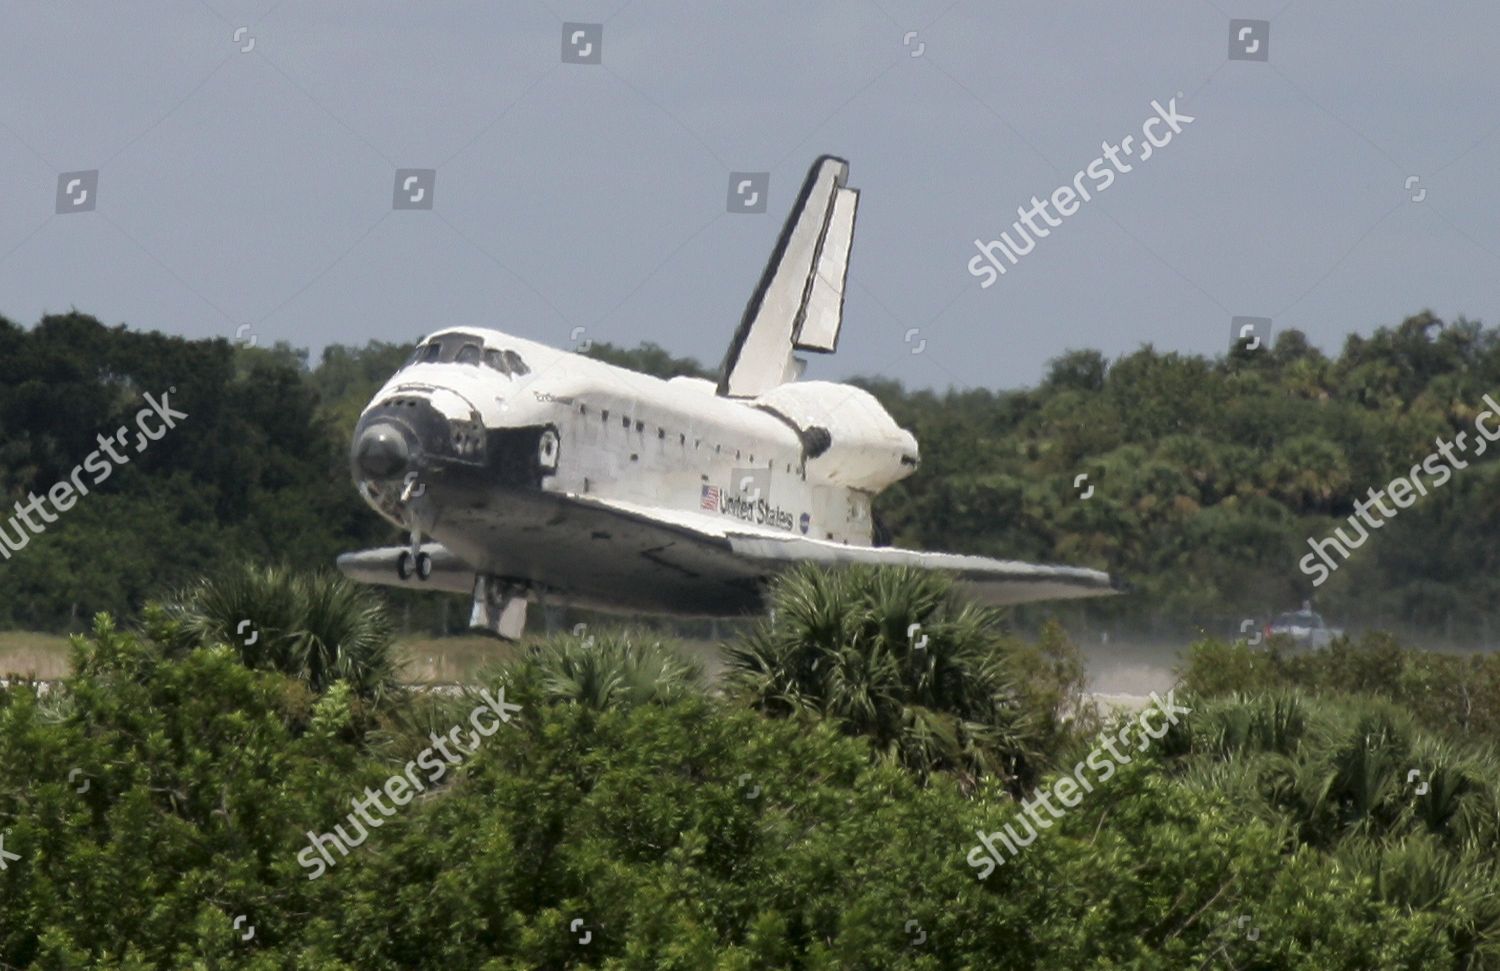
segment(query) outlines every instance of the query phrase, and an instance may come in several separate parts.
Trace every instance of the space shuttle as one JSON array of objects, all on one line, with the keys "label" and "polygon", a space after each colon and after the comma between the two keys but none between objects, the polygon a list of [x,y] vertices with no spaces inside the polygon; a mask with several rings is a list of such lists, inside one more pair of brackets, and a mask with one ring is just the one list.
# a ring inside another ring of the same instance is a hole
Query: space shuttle
[{"label": "space shuttle", "polygon": [[1118,591],[1103,571],[893,548],[871,506],[879,492],[918,470],[918,444],[869,393],[848,384],[800,379],[806,353],[833,353],[839,338],[859,191],[847,186],[847,162],[825,155],[813,164],[729,345],[717,382],[691,377],[660,379],[485,327],[450,327],[427,336],[363,411],[354,433],[350,463],[356,488],[373,510],[409,536],[407,544],[344,554],[336,562],[343,573],[359,582],[472,594],[471,625],[510,640],[522,635],[528,603],[558,603],[617,613],[734,618],[763,608],[771,579],[793,566],[901,565],[949,572],[975,599],[994,604],[1102,596]]}]

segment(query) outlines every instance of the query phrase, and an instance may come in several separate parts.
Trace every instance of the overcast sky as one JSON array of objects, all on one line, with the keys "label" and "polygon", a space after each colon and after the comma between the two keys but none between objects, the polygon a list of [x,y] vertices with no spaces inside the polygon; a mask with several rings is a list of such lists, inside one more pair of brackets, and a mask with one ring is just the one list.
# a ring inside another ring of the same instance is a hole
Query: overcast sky
[{"label": "overcast sky", "polygon": [[[1500,85],[1495,68],[1500,6],[1490,1],[1433,5],[1342,0],[1183,0],[1161,4],[934,2],[667,3],[656,0],[555,0],[339,4],[284,0],[125,3],[7,0],[0,47],[0,314],[24,323],[72,306],[110,322],[194,337],[242,335],[304,346],[409,339],[444,325],[482,324],[564,347],[586,338],[631,345],[648,340],[717,365],[808,165],[823,152],[845,156],[861,198],[839,354],[812,362],[811,376],[883,373],[915,386],[1015,387],[1037,383],[1047,360],[1070,348],[1097,347],[1113,358],[1145,344],[1193,353],[1222,353],[1235,315],[1272,317],[1274,329],[1299,328],[1326,349],[1423,309],[1495,323],[1500,292]],[[968,269],[976,239],[995,239],[1035,197],[1050,194],[1173,98],[1192,123],[1069,217],[987,289]],[[728,212],[730,172],[770,172],[767,213]],[[436,169],[430,209],[393,209],[397,169]],[[1270,21],[1263,47],[1256,27],[1240,44],[1265,60],[1231,59],[1231,18]],[[584,34],[566,64],[564,23],[603,24],[600,45]],[[96,170],[98,183],[79,182],[60,200],[59,174]]]}]

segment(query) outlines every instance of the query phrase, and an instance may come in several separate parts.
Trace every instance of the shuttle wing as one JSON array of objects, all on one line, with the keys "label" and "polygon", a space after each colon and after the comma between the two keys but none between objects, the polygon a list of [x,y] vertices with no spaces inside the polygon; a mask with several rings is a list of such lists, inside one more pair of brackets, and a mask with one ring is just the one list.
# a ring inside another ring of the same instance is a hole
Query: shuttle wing
[{"label": "shuttle wing", "polygon": [[1011,605],[1037,601],[1088,598],[1121,593],[1109,574],[1091,569],[1028,563],[968,555],[908,550],[891,547],[855,547],[802,537],[742,536],[730,536],[730,547],[738,554],[765,564],[787,566],[807,561],[833,567],[859,564],[875,566],[903,566],[949,573],[979,601],[995,605]]},{"label": "shuttle wing", "polygon": [[639,522],[651,523],[680,540],[686,539],[731,555],[734,564],[722,563],[726,579],[748,575],[769,576],[807,561],[830,567],[863,564],[873,566],[903,566],[947,572],[978,601],[994,605],[1011,605],[1029,602],[1107,596],[1122,593],[1120,586],[1105,572],[1083,568],[1035,564],[968,555],[908,550],[891,547],[869,547],[845,545],[745,523],[691,513],[574,496],[575,501],[593,505]]},{"label": "shuttle wing", "polygon": [[[475,595],[473,622],[514,640],[524,626],[526,588],[558,592],[564,601],[605,610],[626,609],[654,596],[680,613],[733,617],[762,605],[766,580],[805,561],[831,567],[859,564],[905,566],[949,572],[974,599],[995,605],[1100,596],[1119,592],[1107,574],[1094,570],[1030,564],[963,555],[843,545],[727,518],[578,495],[556,494],[546,529],[515,536],[499,558],[472,565],[438,543],[422,543],[417,561],[408,547],[389,547],[344,554],[337,559],[340,571],[364,583]],[[575,569],[580,561],[589,564],[585,573]]]},{"label": "shuttle wing", "polygon": [[834,351],[839,333],[858,192],[844,186],[848,168],[845,160],[823,155],[812,166],[757,287],[749,301],[722,366],[718,394],[736,397],[754,397],[797,376],[792,354],[794,348],[824,353]]}]

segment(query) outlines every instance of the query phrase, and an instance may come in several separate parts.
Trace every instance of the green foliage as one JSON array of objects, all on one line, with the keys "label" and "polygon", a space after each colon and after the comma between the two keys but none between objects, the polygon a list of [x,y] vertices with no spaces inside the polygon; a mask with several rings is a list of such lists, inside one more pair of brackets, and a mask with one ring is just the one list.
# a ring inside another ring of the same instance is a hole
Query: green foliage
[{"label": "green foliage", "polygon": [[1396,703],[1425,729],[1468,740],[1500,745],[1500,656],[1492,653],[1448,654],[1403,647],[1387,633],[1373,632],[1356,638],[1336,640],[1326,651],[1296,651],[1274,641],[1259,649],[1243,642],[1201,641],[1191,645],[1182,672],[1182,684],[1189,693],[1202,697],[1290,688],[1334,696],[1376,696]]},{"label": "green foliage", "polygon": [[726,652],[728,686],[758,710],[777,716],[808,715],[827,719],[847,733],[869,739],[875,757],[919,772],[954,771],[970,785],[980,775],[994,775],[1008,782],[1030,782],[1045,761],[1068,701],[1083,677],[1075,656],[1066,660],[1054,631],[1048,655],[1034,654],[1001,630],[999,613],[958,599],[947,576],[910,568],[827,570],[807,566],[780,576],[771,588],[771,616]]},{"label": "green foliage", "polygon": [[1178,777],[1195,788],[1232,797],[1237,819],[1272,824],[1297,851],[1316,850],[1370,881],[1376,900],[1403,910],[1444,916],[1441,932],[1455,968],[1500,967],[1500,875],[1495,862],[1500,852],[1500,764],[1491,748],[1468,745],[1419,729],[1403,709],[1382,700],[1344,696],[1318,700],[1301,693],[1232,694],[1198,704],[1190,718],[1175,728],[1166,747]]},{"label": "green foliage", "polygon": [[[641,632],[609,631],[597,635],[581,633],[554,636],[533,646],[525,658],[503,670],[511,695],[539,704],[574,704],[597,711],[648,704],[668,704],[702,691],[702,666],[661,641],[647,641]],[[481,673],[480,681],[494,680]]]},{"label": "green foliage", "polygon": [[185,645],[231,645],[249,667],[273,669],[305,682],[312,691],[320,693],[341,682],[360,698],[379,701],[397,688],[393,630],[383,606],[369,588],[328,572],[296,573],[287,569],[245,566],[215,578],[201,580],[176,595],[162,610],[148,614],[148,621],[163,640]]},{"label": "green foliage", "polygon": [[5,850],[19,855],[0,880],[0,952],[10,965],[172,967],[236,959],[232,916],[269,906],[269,888],[276,887],[277,905],[295,911],[309,906],[305,887],[291,880],[297,868],[280,849],[305,821],[319,818],[325,790],[349,785],[350,760],[316,736],[298,739],[289,727],[300,707],[280,676],[248,670],[229,649],[195,650],[176,658],[162,646],[121,632],[101,616],[91,637],[78,641],[79,673],[42,701],[26,690],[4,692],[0,713],[0,815],[6,819]]},{"label": "green foliage", "polygon": [[0,494],[21,501],[69,478],[100,446],[99,438],[133,425],[146,395],[170,395],[170,407],[189,416],[143,451],[123,450],[129,460],[100,481],[91,469],[80,474],[89,491],[16,556],[0,564],[0,623],[36,629],[78,630],[98,611],[129,617],[148,599],[226,563],[246,558],[328,564],[343,549],[374,544],[389,530],[365,510],[348,482],[346,439],[326,422],[302,359],[288,350],[235,348],[225,340],[197,341],[107,327],[83,313],[46,316],[29,331],[0,319]]},{"label": "green foliage", "polygon": [[[352,798],[383,785],[438,734],[467,725],[477,697],[395,696],[378,727],[356,716],[357,698],[346,680],[313,697],[301,680],[246,665],[246,657],[156,610],[141,633],[120,632],[106,616],[75,642],[77,672],[51,694],[0,688],[0,816],[9,863],[0,880],[0,963],[33,967],[474,968],[1136,968],[1230,966],[1248,969],[1488,968],[1500,962],[1494,766],[1482,755],[1425,735],[1388,702],[1345,703],[1286,693],[1198,702],[1160,744],[1137,756],[982,881],[964,854],[1021,809],[999,776],[982,777],[967,792],[949,772],[914,775],[849,735],[836,713],[772,717],[692,688],[692,667],[663,646],[619,634],[554,640],[494,673],[519,711],[417,800],[383,809],[365,840],[315,879],[298,855],[349,813]],[[840,580],[871,599],[853,633],[895,650],[906,629],[879,632],[903,607],[922,619],[931,651],[962,658],[993,635],[951,614],[946,593],[895,574]],[[1077,672],[1057,632],[1026,674],[1065,690]],[[1400,771],[1409,760],[1424,767],[1431,791],[1418,796]],[[234,923],[241,914],[256,930],[250,941]]]},{"label": "green foliage", "polygon": [[[1131,597],[1079,607],[1077,613],[1118,628],[1178,633],[1204,627],[1228,631],[1243,617],[1268,617],[1315,595],[1330,622],[1349,627],[1394,627],[1444,638],[1493,640],[1500,627],[1500,552],[1489,539],[1500,527],[1500,481],[1493,449],[1391,521],[1317,591],[1297,567],[1311,537],[1321,538],[1354,513],[1354,504],[1432,453],[1437,436],[1470,435],[1485,394],[1500,395],[1500,331],[1462,320],[1446,326],[1425,312],[1366,338],[1350,336],[1339,358],[1327,359],[1295,331],[1282,331],[1270,353],[1238,351],[1213,360],[1143,348],[1109,364],[1097,352],[1073,351],[1056,360],[1039,388],[1022,391],[907,392],[891,380],[862,382],[923,445],[922,469],[879,498],[876,508],[902,545],[1108,568],[1132,583]],[[1072,480],[1089,472],[1093,496],[1081,502]]]}]

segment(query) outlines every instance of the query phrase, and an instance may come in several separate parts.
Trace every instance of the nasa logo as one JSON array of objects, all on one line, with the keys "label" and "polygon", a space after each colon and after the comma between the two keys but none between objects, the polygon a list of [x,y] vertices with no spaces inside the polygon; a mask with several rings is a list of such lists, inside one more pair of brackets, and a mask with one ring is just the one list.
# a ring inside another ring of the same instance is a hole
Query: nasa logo
[{"label": "nasa logo", "polygon": [[810,515],[805,512],[800,515],[800,530],[802,534],[807,534],[810,527]]}]

